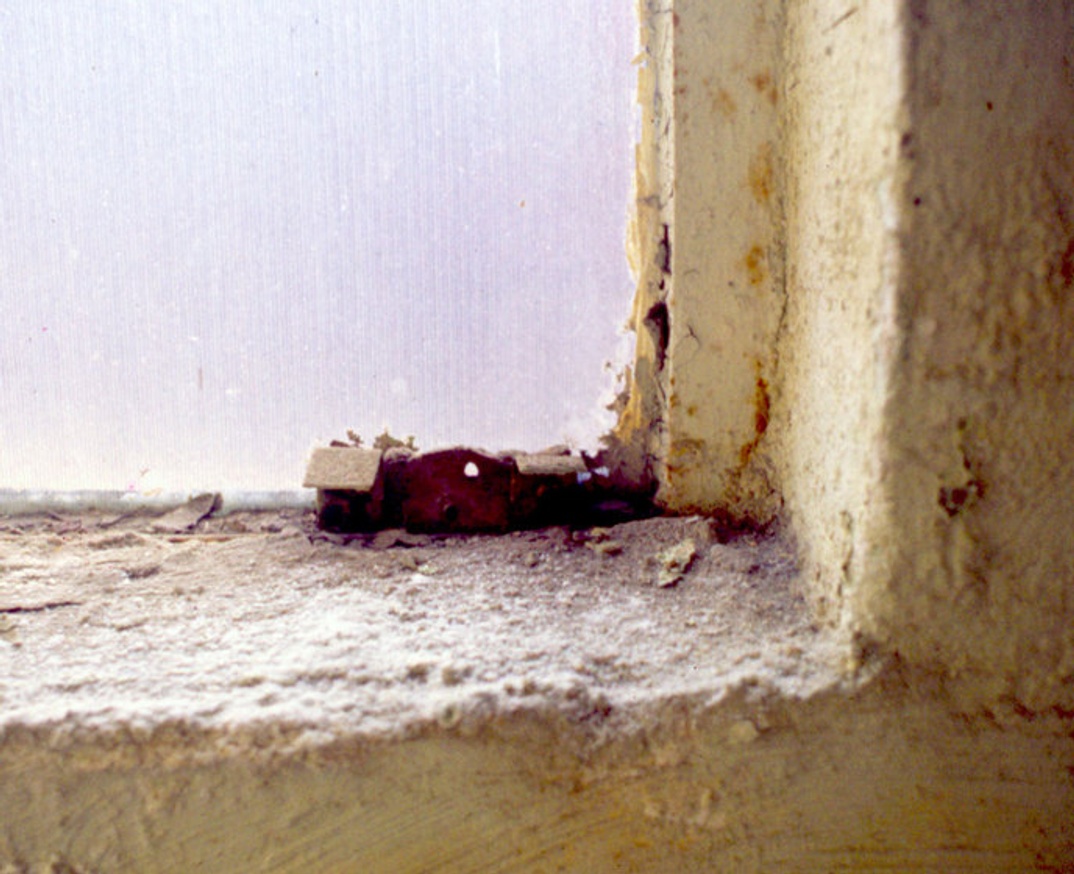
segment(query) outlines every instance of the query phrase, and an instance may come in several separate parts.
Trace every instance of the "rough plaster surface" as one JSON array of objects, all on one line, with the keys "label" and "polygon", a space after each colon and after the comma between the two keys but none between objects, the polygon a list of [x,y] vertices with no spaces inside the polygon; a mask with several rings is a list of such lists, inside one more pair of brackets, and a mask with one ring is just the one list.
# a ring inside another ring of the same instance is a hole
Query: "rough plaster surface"
[{"label": "rough plaster surface", "polygon": [[[101,527],[109,518],[80,518],[0,525],[0,614],[5,642],[0,652],[0,701],[6,726],[72,722],[83,728],[122,724],[153,725],[180,718],[208,727],[259,722],[390,733],[422,720],[452,721],[469,705],[501,709],[536,705],[546,697],[573,703],[583,717],[669,694],[708,694],[763,671],[806,685],[833,679],[803,652],[834,655],[808,621],[803,604],[790,592],[793,558],[776,540],[715,544],[704,520],[656,519],[582,533],[556,528],[503,537],[424,537],[403,532],[367,538],[320,534],[307,514],[289,518],[253,514],[200,523],[198,534],[178,533],[140,516]],[[661,588],[662,553],[688,539],[698,554],[681,585]]]},{"label": "rough plaster surface", "polygon": [[[247,517],[191,534],[145,530],[137,520],[54,519],[3,532],[0,633],[0,871],[593,871],[1074,870],[1074,748],[1070,577],[1071,320],[1071,4],[816,3],[788,4],[777,96],[785,172],[787,298],[769,386],[771,423],[748,455],[781,488],[807,571],[802,579],[780,540],[714,544],[702,523],[665,520],[598,536],[552,531],[494,540],[379,544],[310,539],[308,522]],[[654,302],[701,313],[704,281],[673,301],[674,228],[662,234],[674,199],[667,48],[675,22],[668,5],[646,4],[663,43],[641,76],[655,97],[647,128],[657,158],[640,165],[634,251],[649,297],[635,312],[640,358],[620,432],[643,436],[643,473],[689,419],[665,416],[670,372],[688,373],[690,320],[669,321],[666,349],[650,315]],[[801,587],[825,615],[897,656],[844,660],[844,647],[813,627],[794,593]],[[721,470],[701,451],[698,470],[678,480],[683,505],[718,506]],[[676,588],[658,588],[661,551],[694,536],[700,556]],[[674,221],[711,227],[715,204],[700,197]],[[707,393],[723,371],[701,357],[694,388]],[[713,117],[723,112],[716,89],[710,103],[677,103]],[[703,18],[720,4],[682,4]]]},{"label": "rough plaster surface", "polygon": [[884,455],[882,424],[889,392],[890,359],[897,353],[894,303],[898,289],[899,112],[903,93],[900,76],[902,39],[896,4],[860,4],[850,15],[842,2],[790,4],[787,13],[783,68],[788,307],[779,343],[778,403],[773,423],[774,452],[788,512],[808,566],[813,603],[823,617],[840,622],[851,588],[884,579],[874,551],[873,537],[892,523],[878,480]]},{"label": "rough plaster surface", "polygon": [[669,701],[636,733],[601,732],[543,710],[517,711],[447,730],[430,727],[395,743],[357,737],[283,754],[287,732],[250,737],[173,727],[64,741],[47,734],[8,739],[0,756],[0,870],[44,872],[391,872],[578,872],[735,872],[739,874],[852,871],[936,872],[1068,871],[1074,863],[1073,795],[1063,769],[1074,766],[1073,745],[1054,716],[960,716],[936,701],[915,696],[897,675],[856,696],[851,719],[845,694],[832,692],[796,703],[759,690],[740,690],[706,711]]},{"label": "rough plaster surface", "polygon": [[944,669],[970,701],[1013,695],[1029,707],[1074,707],[1074,553],[1065,523],[1074,516],[1074,370],[1074,230],[1074,79],[1071,75],[1074,3],[897,4],[817,2],[787,6],[783,62],[787,309],[778,344],[778,375],[769,448],[806,567],[810,593],[819,614],[916,663]]},{"label": "rough plaster surface", "polygon": [[1014,695],[1030,706],[1074,706],[1074,553],[1064,522],[1074,517],[1074,388],[1074,279],[1074,158],[1074,79],[1071,75],[1074,3],[931,4],[897,6],[862,4],[849,13],[836,3],[797,4],[789,11],[786,44],[787,273],[789,306],[780,348],[782,404],[776,416],[781,479],[821,611],[915,662],[944,667],[970,699]]},{"label": "rough plaster surface", "polygon": [[900,157],[906,166],[898,321],[900,341],[884,428],[890,450],[878,485],[891,501],[892,537],[885,545],[891,561],[887,587],[860,588],[852,606],[865,628],[912,659],[942,664],[966,680],[968,694],[1014,694],[1032,707],[1057,702],[1074,709],[1074,550],[1068,528],[1074,516],[1074,167],[1074,3],[993,2],[970,4],[909,3],[907,22],[907,102]]},{"label": "rough plaster surface", "polygon": [[[811,625],[793,591],[794,562],[779,539],[714,542],[701,521],[664,519],[572,534],[556,529],[506,537],[428,540],[393,533],[369,540],[319,539],[305,514],[238,514],[179,533],[151,520],[94,517],[6,520],[2,536],[3,585],[0,591],[0,870],[13,872],[228,871],[738,871],[925,870],[1058,870],[1074,861],[1071,725],[1062,715],[1004,709],[960,714],[941,691],[891,665],[871,677],[846,678],[843,645]],[[698,555],[677,587],[654,586],[665,550],[690,537]]]},{"label": "rough plaster surface", "polygon": [[[817,614],[911,660],[958,675],[969,698],[1014,695],[1033,707],[1050,701],[1074,708],[1074,553],[1064,523],[1074,516],[1074,364],[1074,162],[1069,144],[1074,140],[1074,3],[840,3],[829,0],[767,8],[687,0],[675,4],[661,47],[673,60],[651,97],[660,110],[648,157],[660,184],[661,223],[648,222],[648,253],[667,267],[639,293],[638,332],[658,339],[661,316],[665,343],[639,343],[636,373],[654,375],[629,402],[629,429],[648,431],[661,503],[675,510],[701,509],[764,520],[781,506],[804,554],[807,587]],[[651,20],[666,22],[668,9],[653,7]]]}]

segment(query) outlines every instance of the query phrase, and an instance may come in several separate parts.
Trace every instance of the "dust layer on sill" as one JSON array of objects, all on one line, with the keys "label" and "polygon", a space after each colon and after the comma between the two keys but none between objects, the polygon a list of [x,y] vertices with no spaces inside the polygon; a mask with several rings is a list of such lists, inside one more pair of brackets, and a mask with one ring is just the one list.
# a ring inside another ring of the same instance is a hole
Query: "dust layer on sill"
[{"label": "dust layer on sill", "polygon": [[175,531],[145,515],[61,514],[0,518],[0,738],[36,729],[106,732],[181,724],[197,730],[232,732],[273,725],[325,740],[357,736],[384,737],[540,709],[572,720],[627,730],[648,708],[680,698],[703,710],[738,688],[759,685],[789,697],[804,697],[842,681],[845,649],[811,622],[796,589],[794,556],[779,536],[740,534],[725,542],[706,519],[653,518],[602,529],[551,528],[496,536],[425,536],[395,530],[361,537],[320,533],[309,510],[287,509],[202,519],[189,530]]}]

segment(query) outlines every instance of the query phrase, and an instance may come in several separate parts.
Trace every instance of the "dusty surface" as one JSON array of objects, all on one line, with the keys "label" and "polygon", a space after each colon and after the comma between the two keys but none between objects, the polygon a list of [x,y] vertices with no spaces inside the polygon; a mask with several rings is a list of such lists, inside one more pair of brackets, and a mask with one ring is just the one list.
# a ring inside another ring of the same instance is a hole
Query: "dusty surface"
[{"label": "dusty surface", "polygon": [[493,538],[329,538],[314,531],[304,511],[198,519],[213,503],[204,499],[163,518],[99,516],[0,519],[0,871],[25,872],[431,872],[749,872],[1071,870],[1074,748],[1067,715],[1013,709],[957,714],[933,679],[892,666],[859,683],[839,678],[840,647],[811,628],[796,597],[793,559],[778,538],[715,543],[701,520],[657,519],[600,531],[547,530]]},{"label": "dusty surface", "polygon": [[207,728],[263,723],[308,726],[311,731],[389,734],[432,719],[447,727],[467,714],[554,705],[572,719],[627,719],[644,703],[686,694],[703,706],[751,677],[797,697],[836,681],[841,649],[810,625],[801,601],[793,594],[793,557],[779,539],[744,537],[718,544],[703,519],[655,519],[584,531],[556,528],[497,537],[333,536],[315,530],[310,512],[291,510],[272,513],[239,513],[193,523],[191,514],[166,517],[101,515],[0,517],[0,726],[148,727],[176,720]]}]

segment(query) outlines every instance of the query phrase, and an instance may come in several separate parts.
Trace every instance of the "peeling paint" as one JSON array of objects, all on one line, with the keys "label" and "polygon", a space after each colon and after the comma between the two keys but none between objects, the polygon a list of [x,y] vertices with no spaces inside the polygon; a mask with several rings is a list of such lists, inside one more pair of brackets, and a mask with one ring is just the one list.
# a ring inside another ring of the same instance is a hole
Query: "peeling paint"
[{"label": "peeling paint", "polygon": [[611,478],[622,490],[650,494],[657,488],[658,470],[666,442],[666,406],[668,374],[665,365],[670,339],[667,301],[671,293],[672,221],[673,186],[672,171],[674,85],[672,71],[673,23],[665,7],[643,0],[638,2],[641,51],[638,57],[638,100],[642,116],[641,134],[637,149],[633,212],[628,229],[627,256],[636,280],[636,292],[629,325],[636,335],[635,362],[624,378],[625,389],[613,406],[619,413],[617,424],[605,438],[597,460],[609,469]]},{"label": "peeling paint", "polygon": [[[673,512],[717,512],[735,518],[770,519],[776,505],[769,467],[757,451],[757,418],[748,407],[755,390],[752,361],[763,360],[768,373],[775,367],[775,334],[782,309],[781,260],[781,204],[776,103],[781,5],[773,0],[760,8],[727,2],[717,15],[705,4],[676,4],[677,24],[673,33],[662,33],[660,16],[645,18],[648,45],[665,50],[664,63],[642,79],[641,102],[656,135],[640,144],[639,202],[631,255],[639,275],[633,325],[639,336],[631,385],[611,445],[623,456],[632,453],[644,461],[608,466],[644,472],[656,489],[658,506]],[[742,33],[743,40],[725,38],[728,33]]]}]

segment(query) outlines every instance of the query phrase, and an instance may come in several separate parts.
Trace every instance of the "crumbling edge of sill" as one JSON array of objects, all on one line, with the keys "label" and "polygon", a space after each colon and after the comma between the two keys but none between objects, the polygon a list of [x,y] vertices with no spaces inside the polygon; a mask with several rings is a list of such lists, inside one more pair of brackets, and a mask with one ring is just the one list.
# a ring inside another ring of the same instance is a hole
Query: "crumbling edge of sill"
[{"label": "crumbling edge of sill", "polygon": [[434,718],[415,718],[396,727],[382,730],[268,720],[230,725],[202,724],[194,720],[172,719],[155,724],[118,723],[89,726],[70,720],[32,725],[16,723],[0,727],[0,771],[15,772],[39,767],[47,758],[84,771],[153,767],[167,770],[209,766],[235,760],[258,767],[297,763],[313,767],[363,762],[383,748],[408,742],[438,740],[540,749],[543,757],[552,749],[565,763],[586,764],[598,759],[629,757],[640,748],[651,749],[663,738],[682,739],[722,732],[729,744],[740,747],[795,723],[797,711],[836,695],[849,702],[900,672],[894,660],[879,661],[855,673],[832,672],[787,685],[754,676],[710,690],[648,699],[639,704],[614,707],[602,699],[566,692],[544,697],[539,701],[506,708],[492,696],[476,694]]}]

